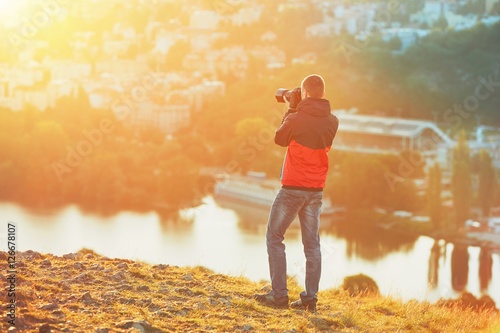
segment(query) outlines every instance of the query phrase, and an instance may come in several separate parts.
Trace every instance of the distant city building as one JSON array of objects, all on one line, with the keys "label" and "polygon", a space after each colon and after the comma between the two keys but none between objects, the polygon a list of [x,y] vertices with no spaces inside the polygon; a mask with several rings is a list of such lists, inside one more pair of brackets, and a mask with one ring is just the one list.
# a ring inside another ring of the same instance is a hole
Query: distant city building
[{"label": "distant city building", "polygon": [[213,42],[207,35],[203,34],[195,34],[197,35],[192,35],[189,40],[192,52],[202,52],[211,49]]},{"label": "distant city building", "polygon": [[0,108],[4,108],[8,110],[17,111],[21,111],[25,105],[24,101],[12,98],[10,98],[0,97]]},{"label": "distant city building", "polygon": [[61,6],[63,11],[66,11],[72,14],[73,16],[78,17],[86,21],[90,22],[102,20],[105,18],[108,13],[112,12],[115,5],[122,2],[118,0],[109,0],[104,2],[100,1],[81,1],[67,2],[65,5]]},{"label": "distant city building", "polygon": [[138,105],[137,109],[133,110],[130,114],[129,122],[135,126],[144,127],[155,127],[167,134],[171,134],[181,128],[189,125],[190,119],[190,105],[162,105],[149,102],[143,102]]},{"label": "distant city building", "polygon": [[96,62],[95,67],[95,73],[100,74],[105,73],[113,75],[133,74],[140,75],[148,69],[148,65],[146,57],[135,59],[134,60],[124,59],[115,59],[103,60]]},{"label": "distant city building", "polygon": [[190,26],[192,29],[209,30],[213,30],[217,29],[219,24],[220,18],[219,14],[215,11],[203,10],[197,10],[191,15],[190,22]]},{"label": "distant city building", "polygon": [[130,40],[105,40],[103,43],[103,50],[105,55],[113,57],[119,57],[125,55],[129,49],[133,44],[134,43]]},{"label": "distant city building", "polygon": [[485,17],[480,20],[481,22],[482,23],[487,26],[491,26],[499,22],[500,22],[500,15],[495,16]]},{"label": "distant city building", "polygon": [[496,168],[500,169],[500,129],[488,126],[477,126],[474,136],[475,140],[469,141],[470,150],[473,155],[479,154],[481,150],[485,150],[491,155],[494,164]]},{"label": "distant city building", "polygon": [[[0,65],[0,107],[2,107],[16,111],[20,111],[27,105],[31,105],[41,111],[45,111],[49,107],[53,107],[58,99],[64,96],[75,94],[77,88],[76,81],[72,80],[81,68],[76,66],[70,70],[69,68],[65,75],[58,75],[60,68],[46,65],[41,65],[34,61],[22,66]],[[72,62],[66,62],[67,66]],[[56,78],[50,78],[53,74]],[[54,74],[50,71],[55,69]],[[46,73],[50,73],[49,77]]]},{"label": "distant city building", "polygon": [[265,33],[260,37],[260,39],[263,43],[264,42],[272,43],[276,41],[277,37],[276,33],[272,32],[273,31],[269,31]]},{"label": "distant city building", "polygon": [[51,80],[47,86],[35,85],[26,86],[22,85],[13,86],[12,88],[7,85],[2,81],[0,81],[0,106],[15,111],[22,111],[28,104],[40,111],[44,111],[50,107],[54,107],[59,99],[65,96],[75,96],[78,88],[76,81],[64,80]]},{"label": "distant city building", "polygon": [[435,14],[440,15],[449,11],[449,5],[443,1],[425,1],[424,3],[424,7],[422,10],[423,13],[430,14]]},{"label": "distant city building", "polygon": [[452,28],[455,30],[464,30],[473,28],[478,22],[476,18],[472,18],[468,16],[459,15],[449,12],[445,15],[445,17],[448,23],[448,27]]},{"label": "distant city building", "polygon": [[130,40],[134,40],[137,38],[137,34],[136,30],[131,24],[117,23],[113,26],[113,33],[118,36],[119,36],[124,39]]},{"label": "distant city building", "polygon": [[224,48],[221,53],[221,55],[217,61],[216,66],[222,73],[227,74],[231,73],[233,75],[238,78],[245,78],[247,74],[247,70],[249,65],[249,57],[246,51],[243,47],[232,47],[228,48]]},{"label": "distant city building", "polygon": [[[51,102],[47,93],[47,92],[41,90],[34,87],[16,87],[13,92],[11,99],[11,107],[18,107],[13,111],[20,111],[28,105],[32,106],[40,111],[44,111],[50,106]],[[53,99],[52,104],[56,101]]]},{"label": "distant city building", "polygon": [[485,0],[485,12],[486,14],[490,14],[496,3],[497,4],[500,0]]},{"label": "distant city building", "polygon": [[33,61],[22,66],[16,66],[0,64],[0,78],[8,79],[9,83],[9,88],[11,91],[17,86],[33,86],[38,82],[43,80],[44,76],[44,68],[38,63]]},{"label": "distant city building", "polygon": [[414,44],[420,39],[428,35],[430,32],[429,30],[408,28],[393,28],[389,29],[384,29],[381,31],[382,39],[386,42],[388,42],[395,38],[399,38],[401,42],[401,51],[405,51],[408,48]]},{"label": "distant city building", "polygon": [[[441,130],[434,122],[422,120],[414,120],[354,114],[342,110],[333,112],[339,119],[339,130],[334,144],[335,149],[365,153],[381,154],[394,153],[400,153],[410,151],[418,151],[430,162],[436,161],[443,167],[449,170],[452,164],[453,152],[456,142]],[[494,129],[488,128],[488,134],[483,133],[480,127],[475,135],[477,139],[469,141],[471,155],[477,155],[482,150],[486,150],[492,157],[495,167],[500,169],[500,129]]]},{"label": "distant city building", "polygon": [[421,11],[410,16],[410,21],[420,25],[425,24],[429,27],[432,27],[442,15],[446,19],[449,28],[456,30],[463,30],[473,28],[477,23],[482,23],[488,26],[492,25],[500,21],[500,16],[488,16],[488,15],[493,7],[499,0],[487,0],[486,3],[485,17],[478,17],[475,15],[460,15],[456,13],[458,5],[458,1],[427,1],[424,7]]},{"label": "distant city building", "polygon": [[10,80],[9,80],[6,78],[1,78],[0,81],[0,98],[8,98],[11,92],[10,91],[9,85],[10,87]]},{"label": "distant city building", "polygon": [[259,22],[260,19],[264,8],[264,6],[257,6],[255,7],[244,7],[242,8],[236,13],[231,16],[231,20],[233,25],[240,26],[245,25],[249,25],[253,23]]},{"label": "distant city building", "polygon": [[313,52],[310,52],[298,57],[292,59],[292,64],[307,64],[312,65],[316,64],[317,60],[317,53]]},{"label": "distant city building", "polygon": [[337,34],[340,32],[341,26],[340,22],[338,22],[338,26],[337,30],[335,24],[327,23],[319,23],[311,25],[310,26],[306,28],[306,35],[308,38],[317,37],[327,37],[333,34]]},{"label": "distant city building", "polygon": [[95,109],[109,109],[113,106],[113,102],[117,101],[120,97],[118,92],[113,89],[104,87],[100,87],[89,91],[87,91],[91,107]]},{"label": "distant city building", "polygon": [[281,49],[274,45],[268,46],[256,46],[249,52],[257,59],[263,60],[265,63],[267,68],[271,68],[273,66],[277,64],[285,65],[286,59],[286,53]]},{"label": "distant city building", "polygon": [[307,9],[307,5],[305,2],[296,0],[292,0],[294,1],[283,2],[278,5],[278,11],[281,12],[288,10],[294,10]]},{"label": "distant city building", "polygon": [[194,52],[187,54],[184,58],[182,62],[182,68],[186,70],[186,71],[204,73],[215,73],[215,62],[218,57],[218,52],[214,51],[210,51],[205,55],[202,53],[194,53]]},{"label": "distant city building", "polygon": [[[164,19],[151,14],[144,26],[131,22],[128,14],[133,14],[134,8],[145,6],[143,1],[129,3],[118,0],[100,1],[92,0],[71,2],[61,8],[61,17],[77,17],[85,22],[81,31],[72,29],[68,50],[72,53],[65,60],[50,58],[50,44],[42,38],[24,38],[18,52],[13,56],[19,65],[14,66],[0,63],[0,107],[21,110],[29,103],[41,110],[54,106],[57,100],[64,96],[74,96],[80,86],[88,93],[92,107],[108,109],[118,100],[125,100],[146,84],[155,86],[135,108],[134,121],[138,124],[156,124],[162,131],[169,133],[184,125],[194,112],[202,112],[203,105],[212,97],[216,98],[225,94],[225,84],[217,79],[245,78],[252,59],[256,59],[270,69],[284,68],[288,62],[315,64],[318,55],[313,52],[301,54],[289,60],[285,51],[276,46],[277,35],[273,26],[266,27],[257,44],[250,47],[237,45],[215,49],[216,41],[228,39],[230,25],[240,26],[259,22],[265,7],[254,1],[242,0],[229,0],[225,1],[234,11],[201,10],[198,3],[182,2],[182,12],[191,13],[186,27],[180,18]],[[375,28],[386,42],[398,37],[401,41],[402,52],[430,31],[416,28],[420,23],[430,27],[444,14],[450,28],[457,30],[468,29],[480,23],[490,26],[500,21],[500,16],[487,15],[499,0],[486,0],[486,15],[457,15],[456,8],[470,0],[440,0],[426,1],[422,11],[412,14],[410,28],[396,20],[396,14],[386,21],[378,15],[387,9],[387,3],[356,2],[309,0],[289,0],[275,4],[279,11],[307,9],[311,4],[322,11],[323,17],[306,28],[306,37],[323,37],[347,32],[366,40]],[[395,152],[413,149],[424,149],[428,156],[437,156],[444,163],[449,160],[449,152],[454,143],[435,124],[428,122],[347,114],[342,116],[339,147],[370,152]],[[477,135],[477,140],[470,142],[471,152],[476,153],[481,149],[487,149],[494,157],[496,165],[500,168],[500,135],[491,135],[486,131]],[[180,41],[188,42],[190,48],[182,63],[184,72],[162,72],[168,65],[165,59],[171,47]],[[429,138],[437,140],[436,149],[426,149],[425,144]],[[118,20],[112,26],[102,27],[101,23],[116,16]],[[5,48],[11,47],[13,42],[8,36],[0,44]],[[173,3],[178,0],[155,0],[155,3]],[[154,13],[156,5],[147,6]]]},{"label": "distant city building", "polygon": [[[353,35],[360,33],[365,34],[370,33],[372,27],[376,25],[375,21],[377,10],[376,4],[360,4],[351,6],[337,5],[323,14],[323,21],[315,23],[306,28],[306,36],[310,38],[313,37],[322,37],[329,36],[333,34],[337,35],[343,32],[346,32]],[[385,24],[382,28],[386,28]]]},{"label": "distant city building", "polygon": [[186,30],[185,38],[190,44],[192,52],[203,52],[211,50],[214,43],[219,40],[223,40],[227,38],[228,33],[222,32],[211,31],[197,30],[191,30]]},{"label": "distant city building", "polygon": [[345,112],[333,112],[339,119],[339,129],[335,142],[335,149],[368,153],[382,154],[391,153],[398,153],[417,150],[424,156],[430,160],[436,159],[445,166],[448,162],[447,149],[455,143],[438,127],[432,122],[427,121],[373,116],[353,114]]},{"label": "distant city building", "polygon": [[48,59],[42,62],[43,66],[47,68],[51,74],[50,77],[53,80],[80,80],[84,78],[90,77],[92,74],[92,66],[90,63],[82,62],[78,62],[70,60],[56,60]]},{"label": "distant city building", "polygon": [[68,96],[76,97],[78,93],[79,85],[76,80],[52,80],[48,85],[46,89],[47,94],[49,99],[49,104],[51,107],[55,106],[56,102],[63,97]]},{"label": "distant city building", "polygon": [[189,71],[204,73],[214,74],[218,72],[224,75],[232,75],[238,78],[245,78],[247,74],[247,70],[249,65],[249,56],[247,51],[241,46],[235,46],[233,47],[227,47],[220,50],[211,50],[205,53],[191,53],[186,56],[183,61],[183,68]]},{"label": "distant city building", "polygon": [[222,97],[225,95],[226,91],[226,84],[222,81],[205,81],[199,86],[201,86],[203,95],[218,97]]}]

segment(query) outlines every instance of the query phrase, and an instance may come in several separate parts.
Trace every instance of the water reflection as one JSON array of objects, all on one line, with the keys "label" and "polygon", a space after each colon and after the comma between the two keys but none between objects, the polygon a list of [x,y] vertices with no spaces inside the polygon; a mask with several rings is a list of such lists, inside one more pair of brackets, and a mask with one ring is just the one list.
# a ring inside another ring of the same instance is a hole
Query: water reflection
[{"label": "water reflection", "polygon": [[491,250],[482,247],[479,258],[479,276],[481,293],[482,292],[486,291],[489,287],[492,277],[493,271],[492,273],[493,261]]},{"label": "water reflection", "polygon": [[[247,232],[245,233],[262,235],[266,228],[270,209],[264,208],[229,200],[217,199],[216,202],[220,207],[227,209],[233,210],[238,218],[238,225],[241,230]],[[292,224],[292,229],[294,226]]]},{"label": "water reflection", "polygon": [[429,285],[432,289],[434,289],[438,286],[439,278],[439,273],[441,253],[441,247],[438,240],[436,240],[431,250],[431,253],[429,259],[428,281]]},{"label": "water reflection", "polygon": [[[19,247],[20,251],[31,250],[60,255],[88,248],[106,256],[139,260],[154,264],[160,263],[183,266],[201,265],[221,273],[244,276],[255,281],[269,278],[265,240],[268,210],[244,206],[227,210],[208,198],[202,206],[180,212],[178,218],[162,216],[153,212],[145,213],[124,212],[108,217],[86,213],[72,205],[58,211],[42,212],[27,210],[17,205],[0,203],[0,210],[4,219],[17,222],[19,226]],[[321,232],[324,269],[320,287],[324,289],[339,286],[346,276],[364,273],[372,277],[378,284],[382,293],[405,299],[433,299],[457,297],[450,286],[451,281],[478,296],[488,292],[500,305],[500,258],[498,254],[476,248],[462,249],[453,250],[453,244],[436,243],[432,238],[408,236],[383,230],[356,227],[350,222],[328,224],[328,220],[322,218]],[[294,223],[287,233],[286,242],[290,276],[297,276],[303,283],[304,253],[298,223]],[[428,290],[428,282],[436,288]]]},{"label": "water reflection", "polygon": [[408,253],[412,250],[419,236],[408,235],[381,229],[359,226],[349,221],[341,223],[333,224],[329,231],[336,236],[347,240],[347,255],[349,258],[358,257],[371,261],[375,261],[384,257],[391,253],[398,252]]},{"label": "water reflection", "polygon": [[[389,254],[395,252],[402,252],[406,253],[412,250],[418,236],[411,236],[378,229],[379,228],[360,227],[350,221],[339,221],[327,216],[321,216],[320,232],[325,235],[332,235],[345,240],[347,248],[346,251],[349,258],[357,257],[371,261],[383,258]],[[244,204],[230,200],[218,199],[216,204],[228,209],[234,210],[239,219],[238,226],[247,233],[257,234],[261,235],[265,234],[269,213],[269,209]],[[299,235],[300,226],[297,218],[287,231],[287,235],[294,237]]]},{"label": "water reflection", "polygon": [[470,258],[467,246],[460,245],[456,245],[452,251],[451,260],[451,265],[452,285],[453,289],[460,292],[465,291],[468,283],[469,267],[469,260]]},{"label": "water reflection", "polygon": [[187,235],[192,232],[193,227],[195,220],[195,216],[188,210],[171,215],[171,214],[168,215],[158,214],[159,224],[161,229],[163,233],[177,233],[183,235]]},{"label": "water reflection", "polygon": [[[220,207],[234,211],[238,218],[238,227],[247,234],[257,235],[261,236],[265,235],[270,210],[270,206],[269,208],[246,204],[234,201],[222,199],[217,199],[216,202]],[[287,237],[296,237],[300,235],[300,225],[297,217],[287,231]],[[328,231],[334,221],[330,217],[321,217],[320,232],[328,232]]]}]

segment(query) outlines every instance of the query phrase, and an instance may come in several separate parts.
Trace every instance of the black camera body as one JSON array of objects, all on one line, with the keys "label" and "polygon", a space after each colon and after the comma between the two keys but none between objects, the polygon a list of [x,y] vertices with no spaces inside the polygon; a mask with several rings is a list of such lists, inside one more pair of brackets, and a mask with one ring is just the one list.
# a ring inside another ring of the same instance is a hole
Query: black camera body
[{"label": "black camera body", "polygon": [[296,88],[292,90],[289,90],[284,88],[280,88],[277,92],[275,97],[278,103],[285,103],[285,96],[288,101],[291,101],[293,95],[297,96],[299,103],[301,100],[301,88]]}]

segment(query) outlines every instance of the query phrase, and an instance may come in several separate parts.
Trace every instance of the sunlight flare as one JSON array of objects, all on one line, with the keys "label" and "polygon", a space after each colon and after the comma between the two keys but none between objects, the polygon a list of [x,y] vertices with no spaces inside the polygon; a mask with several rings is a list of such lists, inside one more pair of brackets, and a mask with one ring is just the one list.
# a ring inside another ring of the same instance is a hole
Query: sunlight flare
[{"label": "sunlight flare", "polygon": [[0,15],[4,16],[9,15],[15,14],[22,7],[27,4],[28,0],[19,0],[15,1],[9,0],[0,0]]}]

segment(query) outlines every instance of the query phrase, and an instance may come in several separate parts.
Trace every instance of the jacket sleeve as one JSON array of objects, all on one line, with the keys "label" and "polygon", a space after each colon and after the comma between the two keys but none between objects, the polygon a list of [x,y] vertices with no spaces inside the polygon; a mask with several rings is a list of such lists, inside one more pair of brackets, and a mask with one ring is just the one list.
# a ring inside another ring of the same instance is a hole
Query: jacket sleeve
[{"label": "jacket sleeve", "polygon": [[274,140],[276,144],[283,147],[287,147],[291,141],[293,136],[294,120],[297,116],[297,112],[291,113],[292,112],[287,112],[284,117],[280,126],[276,131]]},{"label": "jacket sleeve", "polygon": [[337,132],[338,132],[339,122],[338,118],[334,115],[332,115],[333,123],[333,133],[332,142],[333,140],[336,136]]}]

